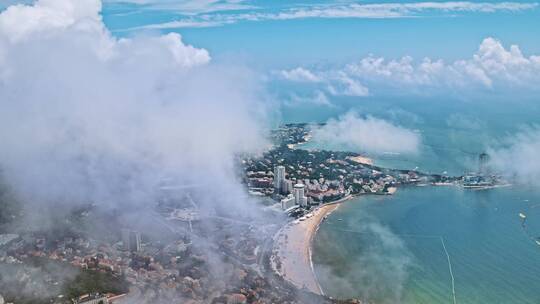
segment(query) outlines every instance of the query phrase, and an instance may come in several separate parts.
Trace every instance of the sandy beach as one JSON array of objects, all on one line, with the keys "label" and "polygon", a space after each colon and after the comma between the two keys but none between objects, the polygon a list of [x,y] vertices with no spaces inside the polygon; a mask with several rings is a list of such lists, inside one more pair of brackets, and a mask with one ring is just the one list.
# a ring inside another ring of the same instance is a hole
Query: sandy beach
[{"label": "sandy beach", "polygon": [[373,160],[370,158],[363,156],[358,156],[354,157],[349,157],[347,158],[355,162],[360,164],[373,165]]},{"label": "sandy beach", "polygon": [[339,207],[339,203],[351,197],[348,197],[338,202],[321,206],[310,213],[311,216],[302,221],[296,220],[286,225],[278,232],[274,238],[274,246],[272,258],[272,265],[275,271],[285,279],[289,281],[299,288],[305,288],[314,293],[319,294],[323,294],[313,270],[313,266],[311,258],[311,244],[314,236],[318,228],[324,217]]}]

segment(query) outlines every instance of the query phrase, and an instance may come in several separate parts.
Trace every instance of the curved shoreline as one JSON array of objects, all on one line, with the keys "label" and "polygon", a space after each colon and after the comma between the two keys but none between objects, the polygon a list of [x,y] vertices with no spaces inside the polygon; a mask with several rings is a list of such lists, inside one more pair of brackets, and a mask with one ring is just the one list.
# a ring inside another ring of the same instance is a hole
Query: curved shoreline
[{"label": "curved shoreline", "polygon": [[311,271],[321,295],[325,295],[323,290],[321,286],[315,271],[313,261],[312,255],[313,249],[313,243],[315,235],[317,234],[321,224],[325,218],[339,208],[339,204],[337,202],[333,207],[332,209],[327,210],[326,209],[322,218],[317,224],[317,226],[315,230],[310,236],[310,240],[308,249],[309,255],[309,259]]},{"label": "curved shoreline", "polygon": [[312,216],[303,221],[295,220],[288,223],[278,231],[274,237],[274,247],[272,251],[271,263],[274,271],[284,279],[288,281],[300,289],[306,289],[312,292],[321,295],[325,295],[316,276],[312,259],[312,250],[313,240],[324,218],[337,209],[341,203],[355,197],[350,195],[339,200],[319,206],[311,212]]}]

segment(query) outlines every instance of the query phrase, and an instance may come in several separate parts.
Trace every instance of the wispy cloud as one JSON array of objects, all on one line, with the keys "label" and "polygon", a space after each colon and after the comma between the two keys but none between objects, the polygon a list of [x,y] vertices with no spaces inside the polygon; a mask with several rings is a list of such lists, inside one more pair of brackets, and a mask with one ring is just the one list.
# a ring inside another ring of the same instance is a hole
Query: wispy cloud
[{"label": "wispy cloud", "polygon": [[143,9],[162,10],[171,10],[186,15],[193,15],[207,13],[229,11],[235,10],[236,11],[256,8],[257,7],[246,3],[248,1],[240,0],[103,0],[104,4],[111,3],[124,3],[140,5]]},{"label": "wispy cloud", "polygon": [[136,27],[131,28],[122,30],[117,30],[116,32],[130,31],[143,30],[157,30],[168,29],[175,28],[173,29],[190,28],[200,28],[215,27],[224,25],[226,24],[222,22],[208,21],[198,21],[180,20],[178,21],[173,21],[164,23],[154,24]]},{"label": "wispy cloud", "polygon": [[298,67],[293,69],[280,71],[276,73],[279,78],[287,81],[301,83],[316,86],[322,85],[327,93],[336,96],[365,96],[369,95],[369,89],[356,80],[350,77],[345,73],[341,71],[324,72],[320,71],[315,72],[303,67]]},{"label": "wispy cloud", "polygon": [[[198,23],[206,25],[218,26],[245,21],[256,21],[287,20],[313,18],[395,18],[418,17],[429,15],[456,13],[484,13],[507,12],[516,12],[534,9],[538,7],[538,3],[504,2],[495,3],[489,2],[480,2],[458,1],[456,2],[429,2],[395,3],[363,4],[357,3],[303,6],[279,8],[271,11],[261,8],[240,13],[205,13],[182,17],[178,18],[179,23],[169,22],[138,27],[135,29],[148,28],[172,29],[190,24],[194,27],[202,27]],[[248,9],[249,5],[245,4],[231,3],[225,4],[215,1],[206,1],[212,4],[189,10],[189,6],[183,7],[178,7],[179,12],[183,13],[211,11],[234,9]]]},{"label": "wispy cloud", "polygon": [[289,70],[284,70],[280,73],[283,78],[290,81],[303,82],[320,82],[321,80],[318,76],[314,75],[310,70],[300,67]]},{"label": "wispy cloud", "polygon": [[327,89],[333,95],[356,96],[369,96],[369,89],[357,80],[352,78],[345,73],[341,72],[338,72],[337,75],[328,75],[330,76],[325,78],[329,81]]},{"label": "wispy cloud", "polygon": [[289,106],[300,106],[309,104],[310,105],[330,107],[334,106],[329,100],[325,93],[321,91],[317,90],[312,94],[299,94],[293,93],[285,100],[285,104]]}]

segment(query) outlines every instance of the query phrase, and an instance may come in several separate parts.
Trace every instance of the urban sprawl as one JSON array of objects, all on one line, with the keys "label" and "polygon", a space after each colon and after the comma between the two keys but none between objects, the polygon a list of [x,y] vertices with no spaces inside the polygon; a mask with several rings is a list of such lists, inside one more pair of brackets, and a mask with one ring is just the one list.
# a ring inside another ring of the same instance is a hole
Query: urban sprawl
[{"label": "urban sprawl", "polygon": [[[160,197],[146,216],[156,224],[158,232],[151,233],[116,224],[116,215],[103,214],[91,203],[73,211],[69,218],[60,220],[61,227],[48,231],[0,231],[0,283],[0,303],[72,303],[85,304],[128,303],[161,301],[193,303],[359,303],[358,300],[340,301],[317,295],[292,285],[275,273],[270,265],[273,244],[272,237],[281,227],[294,218],[303,219],[318,206],[362,194],[388,195],[394,193],[400,185],[461,185],[465,187],[487,187],[501,184],[499,177],[482,174],[471,174],[459,177],[423,173],[412,170],[387,169],[373,165],[369,159],[359,153],[316,150],[305,150],[300,147],[310,138],[310,126],[306,124],[289,124],[273,132],[274,146],[261,156],[242,156],[238,160],[243,169],[243,179],[250,194],[260,197],[261,211],[264,215],[254,218],[242,215],[234,217],[219,211],[205,212],[197,192],[165,182],[159,188]],[[103,233],[90,233],[83,228],[90,224],[101,227]],[[9,218],[15,222],[23,215],[14,211]]]}]

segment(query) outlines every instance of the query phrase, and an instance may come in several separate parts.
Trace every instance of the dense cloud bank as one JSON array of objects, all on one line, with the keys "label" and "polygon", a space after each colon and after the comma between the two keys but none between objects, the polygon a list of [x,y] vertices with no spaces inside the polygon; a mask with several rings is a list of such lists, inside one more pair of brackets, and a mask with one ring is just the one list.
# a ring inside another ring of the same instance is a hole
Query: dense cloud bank
[{"label": "dense cloud bank", "polygon": [[518,182],[531,184],[536,184],[540,177],[540,163],[538,160],[538,151],[540,151],[540,128],[537,126],[533,126],[524,129],[520,132],[508,137],[496,147],[490,149],[489,154],[491,157],[491,165],[498,171],[515,178]]},{"label": "dense cloud bank", "polygon": [[11,6],[0,14],[0,165],[6,178],[25,199],[37,203],[80,201],[108,205],[123,203],[148,203],[157,184],[166,176],[180,183],[212,185],[220,193],[240,187],[234,181],[233,157],[236,153],[253,152],[263,146],[264,109],[260,100],[259,87],[248,70],[238,67],[213,65],[208,51],[185,44],[179,34],[118,39],[111,35],[102,22],[100,14],[101,4],[100,0],[39,0],[33,5]]},{"label": "dense cloud bank", "polygon": [[387,121],[370,116],[364,117],[360,117],[356,112],[350,112],[336,119],[330,119],[323,127],[316,127],[313,131],[313,140],[320,143],[341,149],[347,149],[359,152],[365,152],[378,154],[388,152],[397,153],[414,154],[419,152],[421,140],[420,135],[411,130],[393,124]]}]

